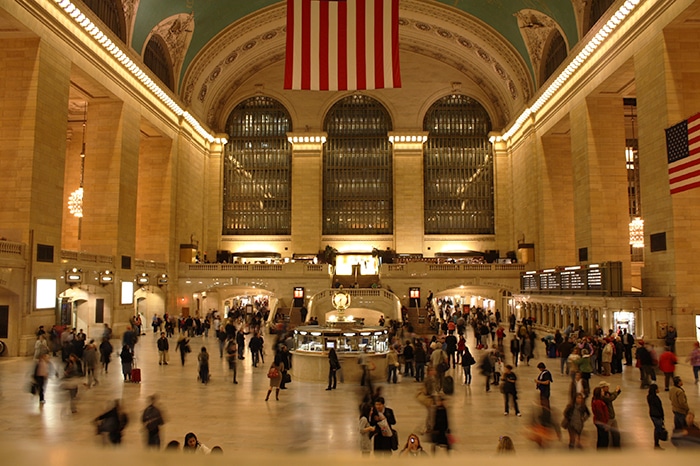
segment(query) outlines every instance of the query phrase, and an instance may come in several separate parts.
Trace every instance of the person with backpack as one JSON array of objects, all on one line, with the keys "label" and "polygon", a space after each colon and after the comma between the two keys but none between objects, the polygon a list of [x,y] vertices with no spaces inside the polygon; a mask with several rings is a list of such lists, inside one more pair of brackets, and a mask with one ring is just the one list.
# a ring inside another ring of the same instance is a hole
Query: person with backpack
[{"label": "person with backpack", "polygon": [[160,449],[161,442],[159,432],[160,426],[164,424],[163,416],[159,408],[155,404],[157,400],[157,396],[152,394],[149,398],[149,404],[145,409],[142,416],[142,422],[147,434],[147,446]]}]

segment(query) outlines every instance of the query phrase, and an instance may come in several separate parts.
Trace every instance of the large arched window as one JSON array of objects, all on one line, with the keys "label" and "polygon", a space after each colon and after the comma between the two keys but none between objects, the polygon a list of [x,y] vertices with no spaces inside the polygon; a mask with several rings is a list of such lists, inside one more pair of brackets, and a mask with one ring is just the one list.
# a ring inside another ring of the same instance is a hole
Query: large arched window
[{"label": "large arched window", "polygon": [[227,124],[229,140],[224,153],[223,220],[223,235],[291,235],[291,163],[292,159],[291,146],[287,139],[286,133],[292,131],[291,119],[286,109],[277,101],[268,97],[258,96],[249,99],[236,106],[229,117]]},{"label": "large arched window", "polygon": [[494,234],[494,200],[492,151],[488,136],[492,126],[488,114],[482,105],[470,97],[455,94],[442,98],[430,107],[424,119],[424,130],[430,134],[424,148],[424,209],[426,234]]},{"label": "large arched window", "polygon": [[86,6],[95,13],[106,26],[124,42],[126,43],[126,21],[124,15],[124,11],[121,0],[83,0]]},{"label": "large arched window", "polygon": [[168,50],[163,40],[160,36],[152,35],[144,51],[144,64],[170,89],[174,91],[173,72]]},{"label": "large arched window", "polygon": [[555,29],[552,34],[546,46],[542,64],[540,84],[543,84],[555,71],[566,58],[568,53],[566,43],[559,30]]},{"label": "large arched window", "polygon": [[611,7],[615,0],[592,0],[588,9],[585,23],[584,34],[590,30],[600,18],[604,15],[607,10]]},{"label": "large arched window", "polygon": [[329,111],[324,122],[324,129],[328,135],[323,154],[323,235],[393,234],[393,182],[392,153],[387,134],[392,130],[392,122],[386,109],[375,99],[362,95],[351,95],[337,102]]}]

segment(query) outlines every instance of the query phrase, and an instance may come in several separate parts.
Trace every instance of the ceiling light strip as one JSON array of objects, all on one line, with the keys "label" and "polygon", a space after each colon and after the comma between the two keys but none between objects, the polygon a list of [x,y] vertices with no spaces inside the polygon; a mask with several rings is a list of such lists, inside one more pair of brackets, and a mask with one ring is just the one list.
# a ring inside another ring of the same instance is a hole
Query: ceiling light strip
[{"label": "ceiling light strip", "polygon": [[225,138],[216,138],[206,131],[196,118],[182,108],[132,60],[113,42],[88,18],[69,0],[54,0],[58,7],[62,9],[70,18],[86,32],[106,51],[110,54],[129,72],[176,115],[183,118],[193,127],[196,132],[210,143],[225,144]]},{"label": "ceiling light strip", "polygon": [[568,65],[547,88],[540,96],[531,107],[525,109],[508,131],[501,136],[496,136],[495,141],[506,141],[516,133],[530,116],[536,114],[551,98],[569,79],[588,59],[592,54],[635,8],[640,4],[642,0],[627,0],[598,32],[586,45],[571,61]]}]

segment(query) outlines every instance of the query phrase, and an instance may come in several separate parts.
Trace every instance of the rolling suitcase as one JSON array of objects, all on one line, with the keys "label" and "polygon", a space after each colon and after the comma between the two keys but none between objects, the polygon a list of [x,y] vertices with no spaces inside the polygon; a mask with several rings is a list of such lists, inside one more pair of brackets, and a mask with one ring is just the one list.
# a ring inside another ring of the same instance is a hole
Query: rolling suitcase
[{"label": "rolling suitcase", "polygon": [[134,383],[140,383],[141,381],[141,372],[140,368],[138,368],[137,369],[135,360],[134,359],[134,364],[131,371],[131,382]]}]

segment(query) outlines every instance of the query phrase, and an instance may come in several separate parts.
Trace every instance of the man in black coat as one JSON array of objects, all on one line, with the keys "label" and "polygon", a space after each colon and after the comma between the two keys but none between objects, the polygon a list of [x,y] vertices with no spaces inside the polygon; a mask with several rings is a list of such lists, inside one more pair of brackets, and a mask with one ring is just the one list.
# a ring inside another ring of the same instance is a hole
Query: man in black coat
[{"label": "man in black coat", "polygon": [[386,407],[384,397],[377,397],[371,414],[370,425],[376,429],[370,434],[374,439],[374,449],[375,455],[392,455],[392,436],[385,436],[382,432],[380,421],[386,420],[389,429],[393,430],[391,426],[396,425],[396,420],[392,409]]},{"label": "man in black coat", "polygon": [[287,373],[290,368],[291,370],[291,354],[288,349],[286,345],[281,345],[275,356],[274,362],[277,367],[282,367],[281,373],[282,377],[280,384],[280,389],[287,389],[286,385],[288,378]]},{"label": "man in black coat", "polygon": [[568,358],[571,354],[574,348],[575,348],[575,344],[567,337],[559,346],[558,350],[560,358],[560,368],[562,376],[565,372],[568,376],[570,374],[570,370],[568,362]]}]

